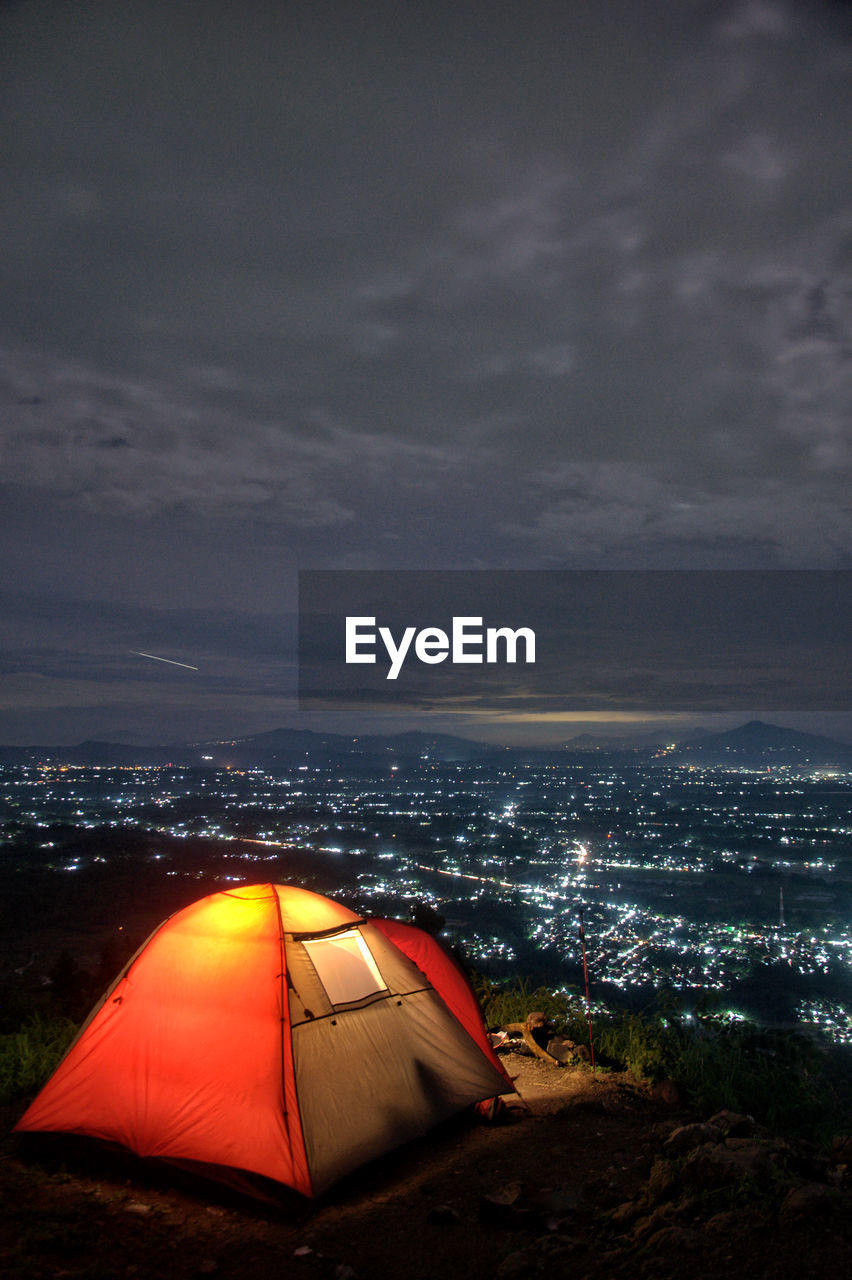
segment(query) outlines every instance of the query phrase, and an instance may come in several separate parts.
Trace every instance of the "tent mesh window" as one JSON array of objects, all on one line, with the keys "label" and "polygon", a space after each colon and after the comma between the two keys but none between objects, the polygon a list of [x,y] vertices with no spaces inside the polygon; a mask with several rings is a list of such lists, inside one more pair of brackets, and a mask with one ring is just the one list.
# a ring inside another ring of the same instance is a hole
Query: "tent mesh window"
[{"label": "tent mesh window", "polygon": [[370,952],[359,931],[352,929],[332,937],[304,940],[303,944],[332,1005],[336,1006],[350,1004],[387,990],[386,985]]}]

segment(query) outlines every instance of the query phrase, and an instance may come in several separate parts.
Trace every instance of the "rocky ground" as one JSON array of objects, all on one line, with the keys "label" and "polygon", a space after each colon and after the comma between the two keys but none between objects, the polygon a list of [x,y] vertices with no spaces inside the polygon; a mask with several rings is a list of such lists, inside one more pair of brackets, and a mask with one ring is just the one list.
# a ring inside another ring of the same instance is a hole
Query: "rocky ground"
[{"label": "rocky ground", "polygon": [[826,1156],[762,1130],[747,1118],[724,1112],[714,1117],[691,1117],[674,1098],[655,1097],[628,1076],[567,1067],[511,1054],[505,1059],[519,1091],[502,1122],[490,1126],[462,1116],[349,1178],[321,1201],[276,1208],[232,1198],[212,1185],[177,1185],[174,1174],[128,1162],[28,1155],[7,1138],[0,1161],[0,1272],[17,1280],[67,1277],[180,1280],[203,1275],[238,1280],[274,1275],[289,1280],[436,1280],[440,1277],[602,1277],[787,1278],[805,1268],[810,1280],[852,1274],[852,1195],[848,1174],[852,1145],[848,1139]]}]

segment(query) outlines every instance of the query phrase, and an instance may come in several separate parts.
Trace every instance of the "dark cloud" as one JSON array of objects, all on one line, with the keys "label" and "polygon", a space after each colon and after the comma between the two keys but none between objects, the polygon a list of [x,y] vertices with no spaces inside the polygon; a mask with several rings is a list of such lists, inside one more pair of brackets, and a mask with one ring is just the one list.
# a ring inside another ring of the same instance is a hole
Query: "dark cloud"
[{"label": "dark cloud", "polygon": [[845,8],[791,0],[434,5],[322,2],[308,6],[145,0],[114,6],[17,1],[0,9],[2,285],[0,432],[6,584],[49,595],[76,590],[96,620],[117,598],[131,607],[193,607],[263,615],[292,608],[298,566],[512,566],[831,567],[848,565],[852,343],[848,139],[852,132],[852,41]]}]

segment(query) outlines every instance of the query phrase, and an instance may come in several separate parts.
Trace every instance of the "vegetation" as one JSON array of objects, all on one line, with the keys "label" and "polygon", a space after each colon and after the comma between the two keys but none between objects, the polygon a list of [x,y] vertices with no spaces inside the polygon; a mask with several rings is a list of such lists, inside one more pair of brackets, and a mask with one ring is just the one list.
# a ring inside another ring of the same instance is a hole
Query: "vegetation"
[{"label": "vegetation", "polygon": [[469,975],[482,1008],[486,1023],[490,1027],[504,1026],[513,1022],[523,1022],[531,1011],[543,1012],[557,1034],[579,1040],[589,1037],[585,1013],[571,992],[554,991],[543,985],[533,986],[529,979],[516,979],[506,983],[495,982],[476,971]]},{"label": "vegetation", "polygon": [[[617,1012],[594,1016],[592,1025],[596,1058],[604,1067],[618,1066],[649,1082],[672,1079],[704,1116],[724,1108],[744,1112],[772,1128],[786,1133],[826,1140],[846,1126],[852,1103],[852,1065],[848,1051],[832,1050],[816,1040],[791,1031],[762,1028],[715,1013],[685,1014],[669,996],[641,1013]],[[501,985],[475,974],[475,986],[489,1027],[520,1021],[535,1009],[545,1013],[555,1032],[580,1044],[589,1042],[584,1002],[575,991],[556,992],[521,981]]]},{"label": "vegetation", "polygon": [[76,1024],[64,1016],[46,1013],[37,1013],[29,1016],[17,1030],[0,1036],[0,1103],[7,1104],[17,1098],[26,1096],[37,1091],[56,1067],[77,1031]]},{"label": "vegetation", "polygon": [[[852,1110],[852,1070],[849,1051],[835,1051],[814,1040],[793,1032],[767,1029],[712,1013],[685,1014],[669,997],[640,1013],[620,1012],[595,1015],[592,1026],[597,1064],[603,1068],[620,1067],[647,1081],[674,1080],[698,1111],[706,1115],[725,1107],[753,1115],[758,1121],[782,1132],[826,1139],[844,1127]],[[36,1092],[55,1068],[76,1033],[76,1022],[66,1015],[71,1006],[54,1003],[24,1014],[19,1023],[0,1035],[0,1101],[4,1104]],[[555,990],[522,979],[500,984],[474,972],[471,976],[488,1025],[494,1027],[522,1021],[534,1010],[544,1012],[555,1033],[584,1046],[589,1043],[586,1007],[578,990]]]}]

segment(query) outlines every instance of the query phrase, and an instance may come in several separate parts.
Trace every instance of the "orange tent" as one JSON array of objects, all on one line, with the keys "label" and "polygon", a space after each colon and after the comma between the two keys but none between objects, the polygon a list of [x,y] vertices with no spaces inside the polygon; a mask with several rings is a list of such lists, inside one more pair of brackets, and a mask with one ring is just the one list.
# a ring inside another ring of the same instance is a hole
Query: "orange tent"
[{"label": "orange tent", "polygon": [[417,1135],[470,1104],[514,1088],[490,1046],[477,1001],[461,969],[430,935],[410,924],[365,919],[332,900],[300,888],[266,884],[240,887],[211,895],[170,917],[155,931],[93,1011],[65,1058],[16,1126],[19,1131],[71,1132],[117,1143],[139,1155],[176,1161],[259,1193],[265,1178],[314,1196],[354,1168]]}]

